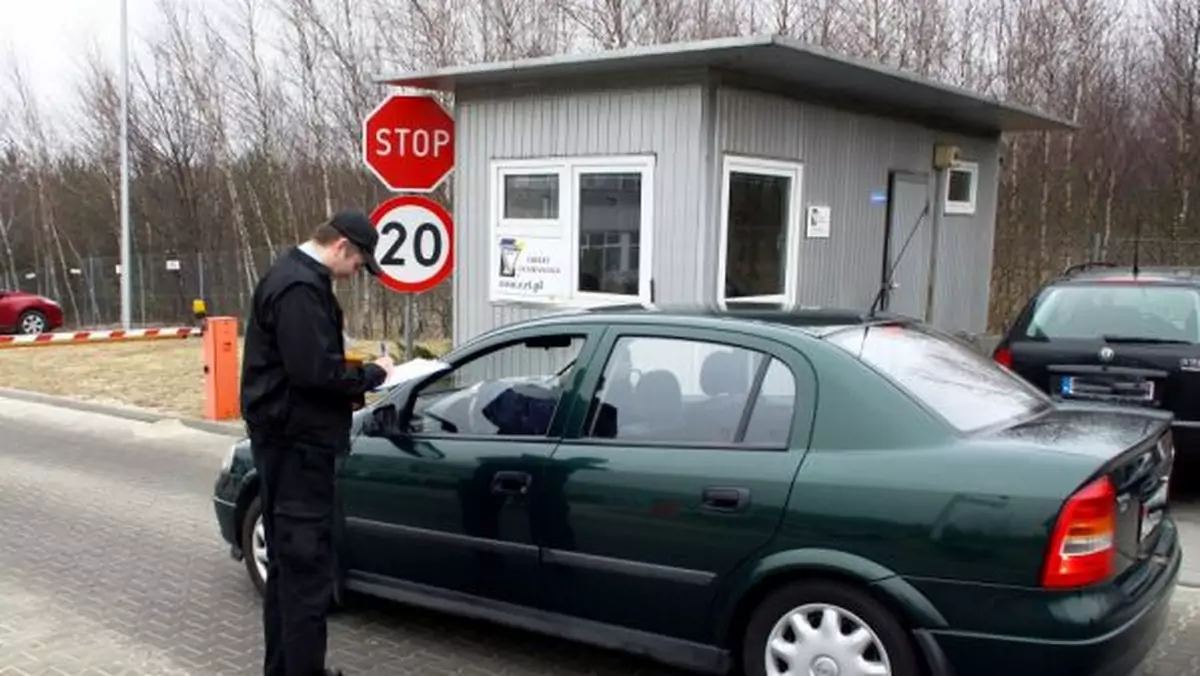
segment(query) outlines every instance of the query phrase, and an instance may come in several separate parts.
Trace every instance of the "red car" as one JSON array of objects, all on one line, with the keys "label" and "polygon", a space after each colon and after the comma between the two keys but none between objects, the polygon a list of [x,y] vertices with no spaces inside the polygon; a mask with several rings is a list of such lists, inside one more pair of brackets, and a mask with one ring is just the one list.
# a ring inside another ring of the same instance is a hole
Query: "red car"
[{"label": "red car", "polygon": [[63,325],[63,310],[57,302],[39,295],[20,291],[0,291],[0,333],[36,334],[53,331]]}]

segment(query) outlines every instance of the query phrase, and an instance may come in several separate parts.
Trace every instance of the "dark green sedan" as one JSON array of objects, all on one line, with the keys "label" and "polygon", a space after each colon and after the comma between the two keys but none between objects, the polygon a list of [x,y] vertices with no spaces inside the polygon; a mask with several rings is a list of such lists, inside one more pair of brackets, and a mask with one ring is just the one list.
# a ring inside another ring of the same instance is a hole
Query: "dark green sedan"
[{"label": "dark green sedan", "polygon": [[[461,346],[356,415],[351,451],[339,464],[337,538],[339,589],[486,619],[628,651],[699,671],[826,676],[1118,676],[1140,664],[1164,625],[1181,562],[1180,542],[1166,505],[1174,454],[1168,413],[1091,404],[1058,404],[956,339],[902,318],[831,311],[722,311],[610,308],[557,314],[502,327]],[[261,589],[265,559],[253,462],[246,441],[236,444],[217,481],[214,498],[220,531]]]}]

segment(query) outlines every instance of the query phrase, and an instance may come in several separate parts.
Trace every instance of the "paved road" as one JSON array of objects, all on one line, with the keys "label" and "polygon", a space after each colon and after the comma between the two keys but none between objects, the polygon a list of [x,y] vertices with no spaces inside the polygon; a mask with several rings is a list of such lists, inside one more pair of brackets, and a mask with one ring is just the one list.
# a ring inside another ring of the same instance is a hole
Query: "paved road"
[{"label": "paved road", "polygon": [[[256,674],[260,657],[259,604],[239,565],[230,560],[215,531],[209,498],[212,476],[230,440],[167,423],[148,424],[0,399],[0,676],[35,674],[110,676],[116,674],[167,676],[184,675]],[[464,621],[390,604],[371,603],[335,617],[331,630],[332,659],[356,674],[473,675],[591,674],[597,676],[682,675],[644,661],[482,623]],[[1141,673],[1147,676],[1200,675],[1200,592],[1180,590],[1172,623],[1151,663]]]}]

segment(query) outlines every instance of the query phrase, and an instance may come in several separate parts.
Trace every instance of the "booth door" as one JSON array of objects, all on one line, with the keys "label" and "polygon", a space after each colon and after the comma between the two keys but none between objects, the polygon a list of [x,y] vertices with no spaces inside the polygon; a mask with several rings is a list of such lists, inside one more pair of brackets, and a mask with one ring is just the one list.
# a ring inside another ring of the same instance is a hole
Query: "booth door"
[{"label": "booth door", "polygon": [[933,242],[928,178],[926,174],[892,172],[889,177],[888,223],[883,282],[887,289],[885,308],[891,312],[924,320],[928,303],[928,290]]}]

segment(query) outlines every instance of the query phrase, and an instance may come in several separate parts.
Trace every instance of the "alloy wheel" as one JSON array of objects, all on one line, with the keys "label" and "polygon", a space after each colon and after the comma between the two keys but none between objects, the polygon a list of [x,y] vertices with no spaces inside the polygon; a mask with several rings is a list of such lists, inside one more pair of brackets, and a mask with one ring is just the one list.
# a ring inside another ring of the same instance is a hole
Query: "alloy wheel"
[{"label": "alloy wheel", "polygon": [[251,542],[252,549],[251,554],[253,558],[256,568],[261,580],[265,582],[267,578],[267,566],[268,558],[267,545],[265,537],[265,527],[261,514],[255,521]]},{"label": "alloy wheel", "polygon": [[764,657],[766,661],[765,673],[770,676],[892,676],[891,665],[882,641],[874,630],[854,613],[832,604],[814,603],[798,607],[784,614],[775,624],[768,635]]},{"label": "alloy wheel", "polygon": [[35,314],[29,314],[22,318],[21,325],[21,331],[25,334],[39,334],[44,332],[46,327],[45,319],[39,315]]}]

